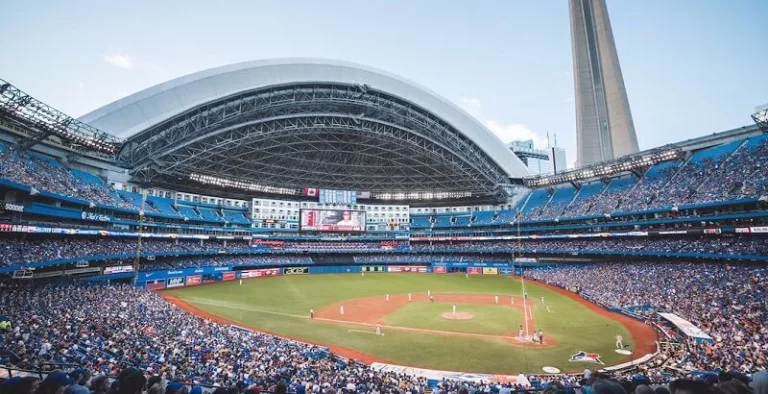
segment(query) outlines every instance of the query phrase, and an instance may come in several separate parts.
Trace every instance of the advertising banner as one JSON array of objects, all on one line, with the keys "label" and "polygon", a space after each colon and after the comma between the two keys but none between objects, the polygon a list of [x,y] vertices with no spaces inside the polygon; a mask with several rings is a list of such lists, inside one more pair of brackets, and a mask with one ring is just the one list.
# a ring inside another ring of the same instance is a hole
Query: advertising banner
[{"label": "advertising banner", "polygon": [[253,248],[266,249],[282,249],[285,242],[280,240],[252,239],[251,245]]},{"label": "advertising banner", "polygon": [[184,286],[184,277],[174,277],[172,278],[168,278],[166,287],[169,288],[180,287]]},{"label": "advertising banner", "polygon": [[302,275],[309,274],[309,267],[285,267],[283,270],[283,275]]},{"label": "advertising banner", "polygon": [[750,232],[753,233],[768,233],[768,226],[760,226],[756,227],[750,227]]},{"label": "advertising banner", "polygon": [[403,273],[424,273],[428,272],[428,266],[388,266],[387,268],[388,272]]},{"label": "advertising banner", "polygon": [[434,266],[433,269],[433,273],[436,273],[443,274],[447,273],[447,267],[445,266]]},{"label": "advertising banner", "polygon": [[105,275],[123,273],[129,272],[133,272],[134,268],[133,266],[129,265],[124,265],[122,266],[105,267],[104,270],[103,274]]},{"label": "advertising banner", "polygon": [[498,275],[498,269],[496,268],[482,268],[483,275]]},{"label": "advertising banner", "polygon": [[191,276],[187,276],[186,279],[186,285],[189,286],[194,285],[198,285],[202,283],[202,276],[200,275],[195,275]]},{"label": "advertising banner", "polygon": [[467,274],[472,275],[481,275],[483,272],[483,268],[479,267],[468,267],[467,270]]},{"label": "advertising banner", "polygon": [[272,276],[280,276],[281,272],[281,268],[270,268],[268,269],[246,270],[241,272],[241,278],[254,278]]},{"label": "advertising banner", "polygon": [[236,279],[236,275],[235,272],[231,271],[227,271],[229,272],[224,272],[222,275],[222,280],[225,281],[229,281],[234,280]]},{"label": "advertising banner", "polygon": [[386,272],[385,267],[383,266],[361,266],[361,272]]}]

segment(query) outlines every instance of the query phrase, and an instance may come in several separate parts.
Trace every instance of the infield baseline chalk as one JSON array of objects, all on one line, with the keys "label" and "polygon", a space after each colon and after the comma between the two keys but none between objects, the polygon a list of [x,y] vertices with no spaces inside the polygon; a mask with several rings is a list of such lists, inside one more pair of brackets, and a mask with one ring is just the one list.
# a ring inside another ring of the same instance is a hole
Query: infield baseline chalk
[{"label": "infield baseline chalk", "polygon": [[365,333],[363,334],[379,335],[374,332],[362,330],[349,329],[348,332]]}]

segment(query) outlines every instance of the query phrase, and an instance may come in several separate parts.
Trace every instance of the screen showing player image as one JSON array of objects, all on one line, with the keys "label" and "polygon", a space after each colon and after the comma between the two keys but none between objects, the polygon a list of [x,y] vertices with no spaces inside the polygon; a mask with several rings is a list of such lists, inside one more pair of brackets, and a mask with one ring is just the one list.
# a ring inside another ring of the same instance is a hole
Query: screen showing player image
[{"label": "screen showing player image", "polygon": [[301,211],[301,230],[308,231],[357,232],[361,232],[365,231],[366,216],[364,211],[346,210],[314,209],[306,209]]}]

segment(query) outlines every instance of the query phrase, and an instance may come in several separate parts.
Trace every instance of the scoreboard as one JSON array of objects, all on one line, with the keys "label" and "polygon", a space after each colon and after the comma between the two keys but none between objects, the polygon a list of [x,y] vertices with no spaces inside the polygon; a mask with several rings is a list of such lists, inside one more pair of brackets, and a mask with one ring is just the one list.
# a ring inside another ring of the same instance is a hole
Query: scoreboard
[{"label": "scoreboard", "polygon": [[337,190],[325,189],[319,189],[319,204],[331,204],[352,205],[356,205],[357,193],[356,191]]}]

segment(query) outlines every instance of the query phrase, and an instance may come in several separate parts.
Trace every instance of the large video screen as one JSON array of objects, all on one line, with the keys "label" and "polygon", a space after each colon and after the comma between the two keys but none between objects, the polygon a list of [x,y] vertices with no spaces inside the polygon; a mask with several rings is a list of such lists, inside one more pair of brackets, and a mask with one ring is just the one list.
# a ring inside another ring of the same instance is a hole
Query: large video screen
[{"label": "large video screen", "polygon": [[349,232],[361,232],[365,231],[366,219],[365,211],[349,210],[315,209],[303,209],[300,214],[301,218],[300,226],[300,230],[307,231]]}]

